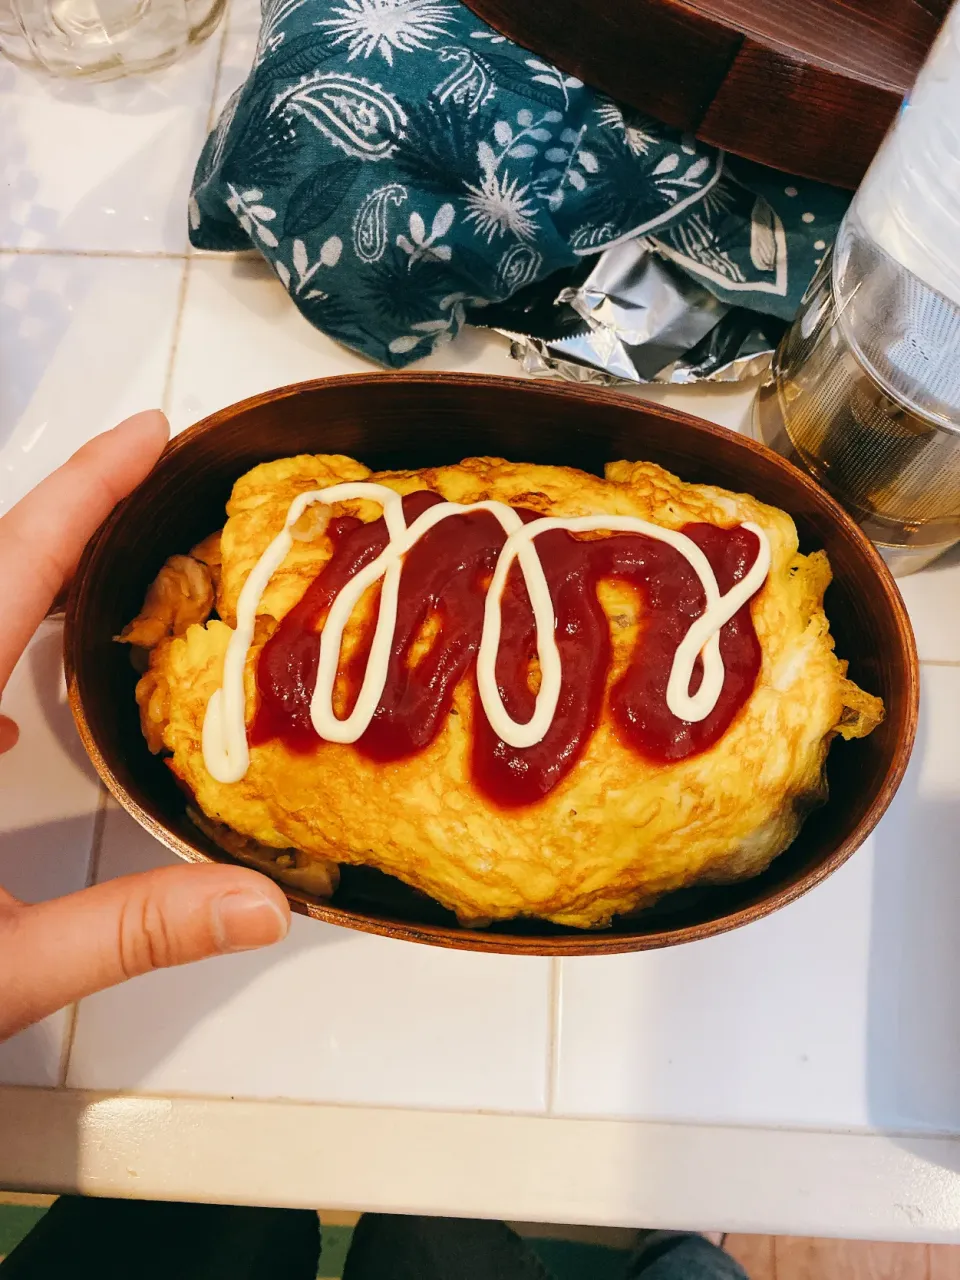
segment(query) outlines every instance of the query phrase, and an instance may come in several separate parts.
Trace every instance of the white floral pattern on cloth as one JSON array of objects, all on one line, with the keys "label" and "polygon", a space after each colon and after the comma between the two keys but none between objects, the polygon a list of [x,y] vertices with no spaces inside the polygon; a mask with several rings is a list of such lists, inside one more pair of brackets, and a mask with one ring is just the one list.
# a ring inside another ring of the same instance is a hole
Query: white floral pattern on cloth
[{"label": "white floral pattern on cloth", "polygon": [[831,239],[847,202],[847,195],[739,161],[622,107],[482,24],[459,0],[265,0],[255,70],[227,105],[198,162],[189,208],[190,240],[205,249],[258,248],[310,323],[386,365],[403,367],[454,336],[472,310],[498,301],[622,240],[643,235],[719,297],[789,317],[815,266],[814,244]]},{"label": "white floral pattern on cloth", "polygon": [[403,5],[387,0],[347,0],[344,6],[332,6],[334,17],[321,19],[318,25],[331,33],[334,47],[345,43],[349,51],[347,60],[379,54],[389,65],[393,66],[394,52],[398,53],[429,49],[436,37],[449,35],[448,25],[455,12],[452,5],[435,0],[408,0]]}]

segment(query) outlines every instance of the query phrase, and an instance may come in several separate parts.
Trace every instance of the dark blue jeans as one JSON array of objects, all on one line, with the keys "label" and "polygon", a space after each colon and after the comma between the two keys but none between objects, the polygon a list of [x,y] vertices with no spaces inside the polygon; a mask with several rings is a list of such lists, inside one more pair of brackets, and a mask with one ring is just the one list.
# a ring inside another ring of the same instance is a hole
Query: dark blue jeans
[{"label": "dark blue jeans", "polygon": [[[0,1280],[48,1280],[61,1275],[83,1280],[298,1280],[315,1280],[321,1247],[318,1217],[310,1211],[98,1199],[62,1196],[0,1267]],[[368,1214],[359,1220],[342,1280],[553,1280],[535,1253],[502,1222]],[[730,1257],[699,1236],[653,1232],[627,1266],[622,1280],[746,1280],[745,1273]]]},{"label": "dark blue jeans", "polygon": [[[503,1223],[475,1220],[365,1215],[357,1226],[342,1280],[554,1280],[531,1248]],[[701,1236],[667,1232],[651,1233],[625,1267],[622,1280],[747,1280],[745,1273],[733,1259]]]}]

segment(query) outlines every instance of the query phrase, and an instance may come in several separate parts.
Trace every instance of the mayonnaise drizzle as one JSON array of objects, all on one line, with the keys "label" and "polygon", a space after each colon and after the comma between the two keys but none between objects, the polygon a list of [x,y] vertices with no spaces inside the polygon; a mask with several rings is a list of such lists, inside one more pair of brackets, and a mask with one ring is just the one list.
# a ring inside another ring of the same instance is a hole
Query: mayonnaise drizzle
[{"label": "mayonnaise drizzle", "polygon": [[[673,546],[687,560],[700,579],[707,600],[703,614],[692,623],[674,657],[666,694],[669,710],[680,719],[698,723],[712,712],[723,688],[724,668],[719,646],[720,630],[764,583],[770,566],[770,545],[761,527],[749,522],[742,525],[759,538],[758,556],[745,577],[724,595],[704,553],[688,536],[630,516],[604,515],[564,518],[545,517],[525,524],[510,506],[494,501],[465,505],[444,501],[429,508],[407,527],[400,495],[385,486],[358,481],[302,493],[291,503],[283,528],[261,556],[242,588],[237,604],[237,625],[227,645],[221,687],[210,697],[203,725],[202,748],[206,769],[218,782],[231,783],[242,779],[249,766],[245,710],[245,669],[260,601],[274,573],[279,569],[293,545],[292,528],[309,506],[365,499],[380,504],[390,541],[381,554],[346,583],[333,601],[322,631],[317,677],[311,701],[311,721],[323,740],[355,743],[368,727],[383,695],[395,629],[403,555],[430,529],[446,518],[483,510],[495,516],[507,535],[485,600],[484,619],[477,660],[477,681],[480,700],[493,731],[507,744],[519,749],[540,743],[551,727],[560,695],[562,674],[555,634],[556,620],[550,593],[534,541],[539,534],[558,529],[574,532],[637,532]],[[512,719],[504,708],[495,677],[500,638],[502,595],[514,560],[518,561],[534,615],[541,680],[532,718],[523,724]],[[344,630],[364,591],[382,579],[376,626],[359,695],[348,718],[337,719],[332,704]],[[688,692],[697,656],[703,659],[703,677],[695,695]]]}]

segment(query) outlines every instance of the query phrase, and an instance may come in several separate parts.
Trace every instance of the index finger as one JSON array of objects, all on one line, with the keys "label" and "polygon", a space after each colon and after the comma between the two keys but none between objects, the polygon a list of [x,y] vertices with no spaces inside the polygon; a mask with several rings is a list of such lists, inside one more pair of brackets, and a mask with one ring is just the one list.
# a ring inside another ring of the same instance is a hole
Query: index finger
[{"label": "index finger", "polygon": [[76,564],[88,540],[117,503],[144,479],[159,457],[170,433],[167,420],[159,410],[152,410],[132,416],[117,427],[89,441],[64,464],[0,518],[0,600],[5,601],[4,622],[0,635],[0,692],[19,657]]}]

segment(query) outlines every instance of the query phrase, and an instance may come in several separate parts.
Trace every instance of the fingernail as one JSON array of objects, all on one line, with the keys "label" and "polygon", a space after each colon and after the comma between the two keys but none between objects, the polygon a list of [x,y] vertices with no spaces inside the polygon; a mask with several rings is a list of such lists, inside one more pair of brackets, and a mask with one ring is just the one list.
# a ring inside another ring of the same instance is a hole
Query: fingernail
[{"label": "fingernail", "polygon": [[283,940],[288,931],[288,920],[274,901],[257,889],[231,890],[213,903],[213,927],[219,950],[223,953],[241,951],[267,946]]},{"label": "fingernail", "polygon": [[13,748],[17,743],[19,736],[19,728],[15,721],[0,713],[0,754]]}]

